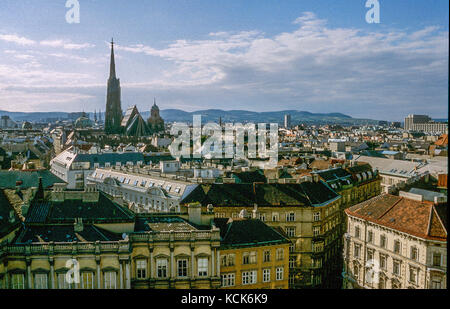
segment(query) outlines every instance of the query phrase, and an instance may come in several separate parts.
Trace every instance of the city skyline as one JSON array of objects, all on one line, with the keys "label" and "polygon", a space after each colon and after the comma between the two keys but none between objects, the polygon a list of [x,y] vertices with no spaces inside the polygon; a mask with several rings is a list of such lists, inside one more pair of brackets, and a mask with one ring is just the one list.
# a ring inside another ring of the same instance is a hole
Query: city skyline
[{"label": "city skyline", "polygon": [[[353,117],[397,121],[412,113],[429,115],[435,119],[448,114],[448,75],[448,2],[439,1],[422,14],[423,4],[407,5],[402,0],[393,4],[381,3],[381,24],[367,24],[364,19],[367,8],[359,1],[345,7],[340,0],[333,4],[327,1],[317,4],[307,1],[301,4],[288,1],[281,4],[270,1],[258,8],[252,0],[244,3],[235,0],[227,4],[209,4],[202,2],[169,1],[165,4],[141,2],[127,6],[114,1],[104,11],[99,3],[80,2],[80,24],[67,24],[64,18],[67,9],[61,4],[4,1],[0,6],[2,12],[9,8],[8,17],[0,12],[0,110],[29,112],[38,111],[77,111],[104,110],[106,99],[105,87],[109,68],[109,40],[113,36],[115,41],[117,73],[122,85],[122,109],[135,104],[141,110],[148,110],[156,96],[162,110],[171,108],[191,111],[215,108],[227,110],[277,111],[282,110],[303,110],[311,112],[339,112]],[[24,20],[18,21],[11,9],[23,14]],[[245,17],[245,8],[252,11]],[[44,18],[49,20],[47,25],[42,24]],[[394,18],[393,9],[400,15]]]}]

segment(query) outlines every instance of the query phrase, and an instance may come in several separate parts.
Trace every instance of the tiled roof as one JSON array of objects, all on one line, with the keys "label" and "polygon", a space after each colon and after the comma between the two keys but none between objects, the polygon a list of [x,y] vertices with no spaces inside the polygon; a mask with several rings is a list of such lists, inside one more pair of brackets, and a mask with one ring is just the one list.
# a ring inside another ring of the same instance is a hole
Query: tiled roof
[{"label": "tiled roof", "polygon": [[74,226],[68,224],[66,225],[56,225],[34,226],[27,227],[16,239],[14,243],[27,243],[44,241],[45,242],[72,242],[76,241],[80,242],[111,241],[116,241],[122,239],[121,235],[113,233],[92,225],[83,225],[83,231],[77,232],[74,231]]},{"label": "tiled roof", "polygon": [[129,210],[119,205],[108,198],[102,192],[98,192],[99,196],[98,201],[90,202],[82,201],[82,199],[67,199],[63,201],[34,201],[29,208],[25,223],[57,223],[68,222],[73,223],[75,218],[82,218],[83,222],[90,223],[119,222],[134,222],[134,214]]},{"label": "tiled roof", "polygon": [[14,222],[10,222],[9,220],[10,216],[10,212],[14,210],[13,206],[12,206],[2,190],[0,190],[0,238],[7,235],[8,234],[21,225],[21,222],[19,218],[15,212],[14,213],[14,218],[15,218]]},{"label": "tiled roof", "polygon": [[202,184],[198,186],[189,194],[180,201],[180,204],[199,202],[204,206],[211,204],[214,206],[247,207],[253,207],[255,203],[259,206],[316,206],[332,201],[340,196],[321,181],[317,183],[307,182],[291,184],[282,184],[278,183],[268,184],[206,184]]},{"label": "tiled roof", "polygon": [[259,172],[261,171],[259,170],[255,171],[249,171],[237,173],[232,173],[233,177],[237,179],[235,183],[244,183],[263,182],[267,182],[267,180],[263,173]]},{"label": "tiled roof", "polygon": [[383,194],[349,208],[345,210],[347,214],[353,216],[368,220],[368,221],[422,238],[445,241],[447,237],[447,231],[446,214],[444,217],[444,210],[448,204],[435,205],[429,202],[422,202],[402,197],[387,194]]},{"label": "tiled roof", "polygon": [[73,162],[90,162],[93,167],[93,163],[99,163],[101,167],[108,161],[112,166],[119,162],[122,164],[126,164],[128,162],[135,162],[140,161],[144,162],[144,154],[137,152],[127,152],[123,153],[113,153],[91,154],[77,154]]},{"label": "tiled roof", "polygon": [[218,218],[214,219],[215,225],[220,228],[221,240],[221,245],[224,247],[243,247],[259,245],[269,245],[286,243],[290,243],[290,241],[278,232],[261,221],[256,219],[237,219]]},{"label": "tiled roof", "polygon": [[33,187],[38,187],[39,181],[39,177],[41,177],[43,182],[43,187],[48,188],[52,186],[56,183],[65,183],[64,181],[47,170],[27,171],[20,171],[0,171],[0,188],[9,188],[11,189],[16,187],[16,182],[21,180],[22,184],[19,186],[23,189]]},{"label": "tiled roof", "polygon": [[444,134],[439,137],[439,138],[435,143],[435,145],[440,146],[448,146],[448,134]]}]

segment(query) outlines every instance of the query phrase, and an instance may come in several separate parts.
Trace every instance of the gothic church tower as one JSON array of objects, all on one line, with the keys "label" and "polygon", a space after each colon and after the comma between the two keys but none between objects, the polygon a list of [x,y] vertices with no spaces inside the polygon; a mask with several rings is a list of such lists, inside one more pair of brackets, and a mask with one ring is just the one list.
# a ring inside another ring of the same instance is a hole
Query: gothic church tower
[{"label": "gothic church tower", "polygon": [[107,97],[105,117],[105,134],[120,134],[121,132],[122,111],[121,106],[121,97],[120,80],[116,78],[115,64],[114,53],[114,43],[112,39],[111,44],[110,76],[108,80],[107,93]]}]

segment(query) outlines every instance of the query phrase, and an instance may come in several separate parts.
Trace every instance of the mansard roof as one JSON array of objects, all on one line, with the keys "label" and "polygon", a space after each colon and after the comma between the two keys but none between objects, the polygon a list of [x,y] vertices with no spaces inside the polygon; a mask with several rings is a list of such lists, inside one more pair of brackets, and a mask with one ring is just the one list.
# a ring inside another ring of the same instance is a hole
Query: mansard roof
[{"label": "mansard roof", "polygon": [[290,242],[287,238],[277,231],[260,220],[254,219],[249,219],[235,218],[231,219],[225,218],[214,218],[214,224],[220,229],[221,245],[223,248],[232,247],[244,247],[257,246],[281,244]]},{"label": "mansard roof", "polygon": [[254,183],[256,184],[200,184],[189,194],[184,197],[180,202],[180,204],[199,202],[204,206],[211,204],[215,206],[244,207],[253,207],[255,203],[259,206],[281,207],[286,206],[302,206],[307,207],[322,206],[341,197],[322,181],[316,183],[312,182],[307,182],[291,184],[282,184],[278,183],[266,184]]},{"label": "mansard roof", "polygon": [[66,223],[73,223],[75,218],[82,218],[84,223],[102,223],[125,222],[134,222],[134,214],[129,210],[121,206],[110,199],[102,192],[98,192],[98,199],[94,201],[83,201],[81,196],[79,199],[65,199],[62,201],[53,201],[49,196],[50,192],[43,201],[32,201],[25,220],[26,224]]}]

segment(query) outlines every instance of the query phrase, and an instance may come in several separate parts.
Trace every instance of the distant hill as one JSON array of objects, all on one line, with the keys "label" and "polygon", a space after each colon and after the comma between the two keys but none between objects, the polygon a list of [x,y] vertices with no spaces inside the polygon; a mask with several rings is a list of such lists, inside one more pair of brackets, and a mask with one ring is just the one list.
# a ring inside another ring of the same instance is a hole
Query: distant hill
[{"label": "distant hill", "polygon": [[[167,122],[192,122],[193,115],[202,115],[202,123],[210,122],[218,122],[221,116],[222,122],[254,122],[277,123],[282,124],[284,121],[284,114],[291,114],[291,123],[294,125],[300,123],[309,123],[322,124],[326,123],[347,125],[370,124],[377,124],[378,120],[351,118],[353,117],[340,113],[313,113],[305,111],[288,110],[267,112],[257,112],[242,110],[234,110],[226,111],[218,109],[213,109],[201,110],[193,112],[188,112],[177,109],[166,109],[161,111],[162,118]],[[0,116],[7,115],[15,121],[21,121],[44,122],[60,119],[72,119],[76,118],[78,113],[52,112],[32,112],[28,113],[18,112],[9,112],[0,110]],[[146,120],[149,116],[149,111],[145,111],[140,113]],[[94,113],[87,113],[92,120]],[[102,119],[104,119],[104,113],[102,113]]]}]

